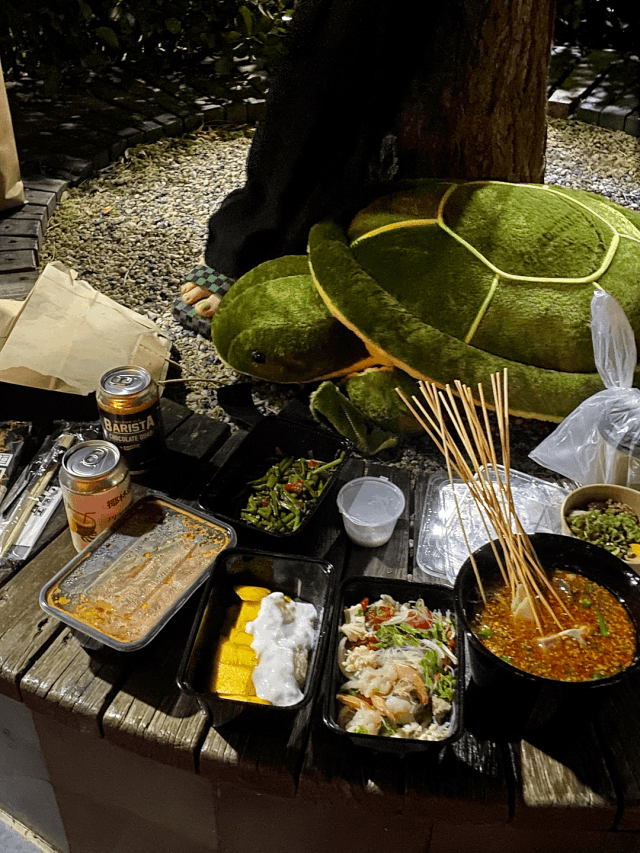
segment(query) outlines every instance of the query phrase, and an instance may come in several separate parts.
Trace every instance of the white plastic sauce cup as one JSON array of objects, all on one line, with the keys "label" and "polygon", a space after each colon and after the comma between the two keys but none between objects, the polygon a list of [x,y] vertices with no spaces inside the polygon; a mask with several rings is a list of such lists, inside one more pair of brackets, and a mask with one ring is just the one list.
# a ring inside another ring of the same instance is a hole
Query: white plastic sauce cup
[{"label": "white plastic sauce cup", "polygon": [[357,544],[368,547],[378,547],[384,544],[390,539],[398,519],[405,507],[405,497],[400,488],[384,477],[361,477],[350,481],[342,487],[337,497],[337,505],[343,517],[345,530],[350,539]]}]

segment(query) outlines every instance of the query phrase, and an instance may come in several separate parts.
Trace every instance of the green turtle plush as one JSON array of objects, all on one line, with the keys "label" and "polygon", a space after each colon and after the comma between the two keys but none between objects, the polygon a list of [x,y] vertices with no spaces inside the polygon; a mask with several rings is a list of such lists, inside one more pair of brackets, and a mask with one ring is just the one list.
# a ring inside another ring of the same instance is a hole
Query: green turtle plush
[{"label": "green turtle plush", "polygon": [[[422,378],[443,385],[459,380],[473,388],[489,381],[490,374],[509,368],[510,412],[532,418],[559,422],[585,398],[604,388],[595,366],[590,329],[590,300],[596,286],[616,297],[635,331],[640,331],[640,215],[588,192],[552,186],[481,182],[459,183],[427,180],[401,184],[356,215],[346,232],[333,222],[321,222],[310,231],[308,256],[282,258],[263,264],[239,280],[223,300],[212,322],[212,338],[222,360],[240,372],[271,381],[303,383],[342,376],[340,387],[323,382],[310,399],[313,411],[326,416],[342,431],[357,433],[359,445],[367,445],[358,432],[374,423],[391,433],[413,426],[395,388]],[[384,446],[388,440],[377,434],[375,441]]]}]

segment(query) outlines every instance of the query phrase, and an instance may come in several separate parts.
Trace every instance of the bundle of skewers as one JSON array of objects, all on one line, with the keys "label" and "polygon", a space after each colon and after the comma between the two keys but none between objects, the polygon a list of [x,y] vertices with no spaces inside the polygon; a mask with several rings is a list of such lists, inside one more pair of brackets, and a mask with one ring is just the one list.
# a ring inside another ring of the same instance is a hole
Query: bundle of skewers
[{"label": "bundle of skewers", "polygon": [[399,388],[395,390],[443,455],[454,496],[457,514],[482,598],[486,605],[486,595],[465,530],[454,485],[455,475],[467,486],[481,517],[504,583],[510,591],[513,611],[516,616],[535,621],[538,631],[543,634],[539,608],[546,608],[558,627],[563,628],[547,599],[550,594],[565,608],[551,584],[517,515],[510,483],[510,440],[508,398],[508,374],[506,368],[503,373],[491,375],[493,402],[499,438],[499,449],[494,442],[488,406],[481,383],[477,387],[477,401],[470,387],[458,381],[441,389],[433,383],[419,382],[422,399],[414,395],[410,401]]}]

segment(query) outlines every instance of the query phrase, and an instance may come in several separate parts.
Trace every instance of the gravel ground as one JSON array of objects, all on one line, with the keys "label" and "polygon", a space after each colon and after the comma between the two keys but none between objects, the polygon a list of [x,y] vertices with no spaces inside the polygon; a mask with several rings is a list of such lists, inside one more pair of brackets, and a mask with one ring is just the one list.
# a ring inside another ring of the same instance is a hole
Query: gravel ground
[{"label": "gravel ground", "polygon": [[[166,394],[198,412],[217,418],[228,420],[216,402],[216,388],[239,380],[238,374],[221,364],[211,343],[176,324],[170,311],[184,274],[194,267],[204,248],[207,219],[230,191],[244,182],[244,167],[251,139],[251,129],[230,133],[204,129],[182,138],[170,138],[128,150],[122,160],[106,168],[96,177],[67,192],[48,227],[40,265],[57,259],[73,269],[99,291],[154,320],[174,340],[175,375],[182,378],[166,386]],[[549,120],[546,183],[594,191],[631,208],[640,210],[640,142],[632,136],[571,120]],[[545,476],[526,454],[554,429],[552,424],[512,419],[512,456],[514,468]],[[414,470],[432,471],[443,462],[424,435],[404,439],[384,460]],[[263,413],[277,412],[293,393],[287,387],[255,382],[254,396]]]}]

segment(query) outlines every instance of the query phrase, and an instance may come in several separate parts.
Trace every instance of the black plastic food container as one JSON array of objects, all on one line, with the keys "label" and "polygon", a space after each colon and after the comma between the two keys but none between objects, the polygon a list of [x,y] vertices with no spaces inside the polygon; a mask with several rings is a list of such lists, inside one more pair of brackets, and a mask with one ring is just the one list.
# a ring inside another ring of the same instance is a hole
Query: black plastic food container
[{"label": "black plastic food container", "polygon": [[366,597],[372,602],[378,600],[382,594],[388,594],[401,603],[422,599],[429,609],[453,613],[454,607],[453,590],[442,585],[417,583],[400,579],[388,579],[376,577],[352,578],[343,582],[331,627],[323,685],[323,722],[336,734],[357,744],[374,750],[404,755],[435,751],[456,740],[462,735],[464,683],[465,679],[464,644],[457,628],[454,653],[457,658],[456,685],[450,727],[450,734],[446,739],[427,741],[348,732],[337,724],[339,706],[336,695],[346,679],[338,664],[338,647],[341,637],[339,628],[344,619],[344,609],[360,602]]},{"label": "black plastic food container", "polygon": [[[177,679],[178,685],[183,692],[197,698],[206,708],[214,725],[221,724],[245,712],[278,717],[292,716],[307,704],[316,692],[320,680],[324,651],[334,596],[334,567],[328,562],[296,555],[289,555],[237,548],[231,548],[220,554],[207,581],[179,669]],[[294,705],[284,706],[266,705],[226,699],[211,690],[209,686],[215,652],[218,645],[228,609],[239,600],[232,588],[237,585],[255,585],[282,592],[293,599],[313,604],[318,612],[317,639],[309,658],[307,676],[302,699]]]},{"label": "black plastic food container", "polygon": [[[640,633],[640,577],[621,560],[602,548],[572,537],[547,533],[535,533],[529,538],[542,565],[547,569],[562,569],[584,575],[605,588],[624,604],[636,630],[636,652],[632,664],[622,672],[599,680],[579,682],[564,682],[532,675],[514,667],[489,651],[470,629],[470,620],[481,599],[471,560],[467,559],[458,573],[454,589],[459,628],[467,636],[471,679],[480,689],[479,704],[490,703],[492,728],[503,737],[518,738],[550,721],[554,715],[577,711],[584,716],[601,698],[611,698],[625,681],[640,668],[638,641]],[[474,557],[482,581],[486,584],[499,577],[499,570],[491,545],[487,543],[475,552]]]},{"label": "black plastic food container", "polygon": [[238,529],[243,529],[276,540],[288,539],[303,532],[327,497],[333,491],[344,461],[334,469],[332,476],[320,496],[304,515],[297,530],[284,532],[266,531],[240,518],[240,513],[246,504],[251,489],[248,483],[264,474],[271,465],[289,456],[296,458],[312,458],[330,463],[344,451],[346,461],[351,445],[347,439],[324,430],[275,416],[269,416],[258,422],[224,463],[199,496],[199,503],[203,509],[228,522]]}]

